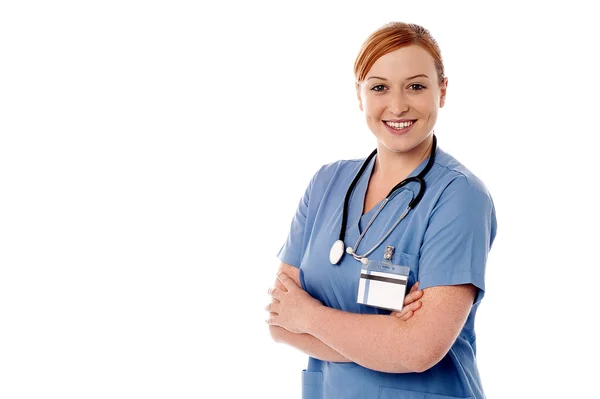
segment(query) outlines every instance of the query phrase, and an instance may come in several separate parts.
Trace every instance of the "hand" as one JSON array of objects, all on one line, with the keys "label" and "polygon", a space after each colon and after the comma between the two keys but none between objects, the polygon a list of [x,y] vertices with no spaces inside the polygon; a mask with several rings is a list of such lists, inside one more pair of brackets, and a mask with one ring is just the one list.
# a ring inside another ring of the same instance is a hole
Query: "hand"
[{"label": "hand", "polygon": [[422,302],[419,300],[423,294],[423,290],[417,290],[420,282],[416,282],[411,289],[408,295],[405,297],[402,310],[401,312],[392,312],[391,315],[399,318],[404,321],[406,321],[412,317],[414,313],[422,306]]},{"label": "hand", "polygon": [[270,325],[276,325],[284,328],[293,333],[303,333],[307,331],[311,316],[322,305],[320,301],[316,300],[300,287],[288,276],[284,273],[279,273],[277,277],[284,287],[284,289],[276,288],[271,288],[267,291],[273,298],[272,302],[264,309],[270,312],[270,317],[265,321]]},{"label": "hand", "polygon": [[[299,269],[289,265],[282,263],[279,272],[284,273],[288,276],[295,282],[297,286],[302,287],[299,278]],[[287,291],[284,286],[281,282],[276,276],[273,287],[281,289]],[[277,303],[280,302],[276,299],[271,297],[271,303]],[[276,314],[270,311],[271,316]],[[280,327],[276,326],[272,326],[275,327]],[[270,290],[269,293],[270,296]]]}]

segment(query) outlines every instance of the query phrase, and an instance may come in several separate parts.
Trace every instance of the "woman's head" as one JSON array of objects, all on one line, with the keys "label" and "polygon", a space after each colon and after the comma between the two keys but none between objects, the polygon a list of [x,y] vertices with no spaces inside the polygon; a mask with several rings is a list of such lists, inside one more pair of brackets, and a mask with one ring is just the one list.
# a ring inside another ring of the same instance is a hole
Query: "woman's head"
[{"label": "woman's head", "polygon": [[394,152],[406,152],[415,149],[426,141],[433,131],[437,117],[438,109],[444,106],[447,84],[440,50],[435,40],[426,29],[418,25],[397,22],[385,25],[370,35],[364,43],[356,60],[354,69],[360,110],[364,111],[369,128],[384,147]]}]

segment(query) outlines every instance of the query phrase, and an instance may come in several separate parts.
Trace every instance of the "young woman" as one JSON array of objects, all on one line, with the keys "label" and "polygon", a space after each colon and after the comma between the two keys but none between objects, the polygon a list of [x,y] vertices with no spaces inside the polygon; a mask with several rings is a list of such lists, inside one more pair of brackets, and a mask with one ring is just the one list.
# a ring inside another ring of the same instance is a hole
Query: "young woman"
[{"label": "young woman", "polygon": [[[308,367],[303,372],[303,398],[485,398],[476,363],[475,315],[484,294],[484,279],[487,257],[496,234],[496,215],[492,199],[483,182],[447,152],[438,147],[434,130],[439,109],[444,106],[448,82],[437,43],[426,29],[415,24],[389,23],[367,37],[355,62],[356,90],[359,106],[376,141],[376,150],[364,159],[338,161],[322,166],[312,179],[293,218],[289,235],[278,256],[282,262],[275,287],[268,290],[273,299],[266,309],[271,313],[267,320],[273,340],[291,345],[309,354]],[[417,280],[421,291],[414,291]]]}]

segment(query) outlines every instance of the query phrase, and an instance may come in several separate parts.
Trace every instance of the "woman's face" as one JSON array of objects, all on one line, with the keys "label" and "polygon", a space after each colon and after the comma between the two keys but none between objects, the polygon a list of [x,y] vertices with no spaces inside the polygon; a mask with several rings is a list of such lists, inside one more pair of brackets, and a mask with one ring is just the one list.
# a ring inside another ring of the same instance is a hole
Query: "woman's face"
[{"label": "woman's face", "polygon": [[364,112],[369,128],[384,147],[393,152],[408,152],[418,147],[432,132],[437,119],[438,109],[444,106],[447,83],[446,78],[440,86],[433,59],[426,50],[415,44],[391,52],[379,58],[368,72],[364,80],[357,88],[360,109]]}]

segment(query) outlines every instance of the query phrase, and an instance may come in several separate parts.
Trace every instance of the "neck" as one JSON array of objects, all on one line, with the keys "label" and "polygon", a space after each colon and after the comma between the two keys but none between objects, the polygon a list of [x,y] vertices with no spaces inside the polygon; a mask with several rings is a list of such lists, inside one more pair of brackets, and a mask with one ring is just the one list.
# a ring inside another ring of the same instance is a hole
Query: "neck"
[{"label": "neck", "polygon": [[382,183],[395,184],[409,176],[430,154],[433,143],[433,135],[429,135],[421,144],[406,152],[394,152],[390,151],[380,143],[377,144],[378,150],[373,171],[372,178]]}]

